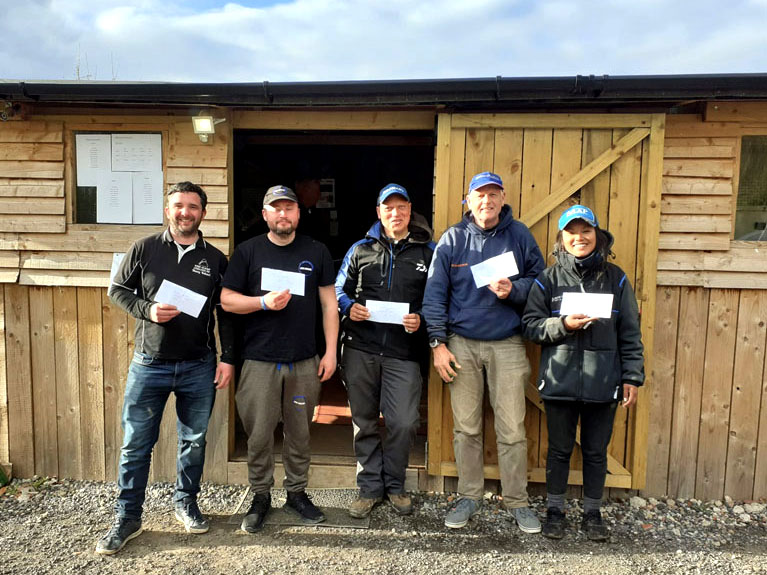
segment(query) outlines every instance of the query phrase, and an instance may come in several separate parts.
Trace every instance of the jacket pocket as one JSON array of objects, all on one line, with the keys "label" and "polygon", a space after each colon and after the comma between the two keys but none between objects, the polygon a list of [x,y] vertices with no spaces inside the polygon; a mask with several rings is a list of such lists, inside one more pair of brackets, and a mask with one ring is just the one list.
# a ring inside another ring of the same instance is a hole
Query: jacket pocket
[{"label": "jacket pocket", "polygon": [[570,349],[557,347],[549,353],[544,352],[545,363],[539,386],[540,393],[546,397],[557,398],[567,398],[571,399],[577,397],[577,390],[578,372],[577,367],[574,363],[577,357],[575,351]]},{"label": "jacket pocket", "polygon": [[597,351],[585,350],[583,356],[583,399],[587,401],[602,402],[611,402],[619,399],[616,395],[616,386],[620,381],[620,361],[616,351],[608,350]]}]

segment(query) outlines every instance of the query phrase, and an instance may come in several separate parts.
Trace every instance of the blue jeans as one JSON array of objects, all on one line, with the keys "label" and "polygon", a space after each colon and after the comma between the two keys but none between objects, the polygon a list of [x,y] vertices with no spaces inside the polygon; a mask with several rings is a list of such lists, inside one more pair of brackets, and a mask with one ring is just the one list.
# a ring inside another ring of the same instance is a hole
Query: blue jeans
[{"label": "blue jeans", "polygon": [[199,360],[177,361],[158,360],[141,353],[135,353],[128,372],[122,416],[123,439],[118,470],[118,486],[120,491],[115,509],[118,517],[140,520],[147,484],[152,450],[158,438],[160,425],[165,405],[171,392],[176,396],[177,430],[178,438],[177,476],[174,497],[174,504],[196,499],[203,470],[208,423],[215,399],[215,387],[214,383],[216,360],[213,354]]}]

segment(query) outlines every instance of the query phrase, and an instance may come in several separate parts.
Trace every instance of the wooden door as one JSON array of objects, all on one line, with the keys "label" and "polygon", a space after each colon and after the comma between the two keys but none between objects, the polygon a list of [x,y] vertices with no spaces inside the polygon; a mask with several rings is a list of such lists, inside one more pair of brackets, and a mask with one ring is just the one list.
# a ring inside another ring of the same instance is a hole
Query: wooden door
[{"label": "wooden door", "polygon": [[[515,217],[527,224],[550,265],[559,214],[566,206],[581,202],[593,208],[602,226],[615,235],[616,263],[625,270],[636,291],[641,314],[647,381],[640,391],[638,405],[629,411],[619,409],[609,450],[607,487],[642,489],[645,481],[648,407],[652,385],[648,350],[652,350],[657,250],[659,232],[664,114],[447,114],[438,117],[434,226],[436,238],[463,215],[462,201],[470,179],[477,172],[491,170],[503,177],[507,200]],[[428,471],[431,475],[456,476],[457,472],[452,445],[452,414],[449,389],[432,370],[429,382]],[[527,386],[528,480],[544,483],[547,445],[545,417],[542,403],[532,382],[536,380],[539,351],[532,343],[527,350],[534,371]],[[499,479],[493,413],[486,404],[484,426],[485,477]],[[570,484],[582,484],[580,449],[576,447],[571,466]]]}]

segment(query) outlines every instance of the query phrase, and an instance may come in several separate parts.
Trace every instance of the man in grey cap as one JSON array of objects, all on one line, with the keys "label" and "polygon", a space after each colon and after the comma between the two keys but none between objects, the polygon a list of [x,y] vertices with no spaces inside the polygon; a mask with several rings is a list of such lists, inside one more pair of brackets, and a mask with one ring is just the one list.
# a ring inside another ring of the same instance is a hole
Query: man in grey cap
[{"label": "man in grey cap", "polygon": [[[300,217],[296,194],[286,186],[272,186],[265,195],[262,213],[270,232],[247,240],[236,247],[222,284],[221,305],[227,311],[244,315],[243,366],[236,394],[236,405],[248,437],[248,474],[253,500],[241,526],[242,530],[253,533],[262,527],[271,506],[270,490],[274,483],[274,433],[277,423],[282,419],[284,436],[283,461],[286,476],[283,485],[287,492],[286,508],[296,513],[307,523],[318,523],[326,520],[323,514],[306,495],[310,459],[309,428],[318,399],[321,381],[329,379],[335,371],[339,320],[334,289],[334,270],[331,257],[325,245],[296,232]],[[320,303],[326,347],[324,355],[318,358],[315,331],[318,298]]]}]

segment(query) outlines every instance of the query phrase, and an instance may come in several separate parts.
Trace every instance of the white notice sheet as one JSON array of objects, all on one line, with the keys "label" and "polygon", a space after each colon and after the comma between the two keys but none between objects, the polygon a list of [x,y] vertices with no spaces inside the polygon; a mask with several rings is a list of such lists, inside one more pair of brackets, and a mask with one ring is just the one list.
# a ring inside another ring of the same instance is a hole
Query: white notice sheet
[{"label": "white notice sheet", "polygon": [[138,134],[126,133],[124,134],[111,134],[112,154],[111,170],[116,171],[145,172],[162,172],[162,147],[160,134]]},{"label": "white notice sheet", "polygon": [[110,287],[113,282],[116,274],[123,259],[124,259],[125,253],[113,253],[113,258],[110,271]]},{"label": "white notice sheet", "polygon": [[394,302],[388,302],[373,300],[367,300],[365,306],[370,313],[369,321],[402,325],[404,316],[410,313],[408,303]]},{"label": "white notice sheet", "polygon": [[513,252],[508,252],[491,258],[470,267],[477,289],[489,284],[493,281],[518,275],[519,271]]},{"label": "white notice sheet", "polygon": [[124,172],[104,172],[99,175],[97,182],[97,223],[132,223],[132,177],[130,173]]},{"label": "white notice sheet", "polygon": [[109,134],[76,134],[75,138],[76,146],[76,160],[77,186],[88,187],[96,186],[99,173],[111,172],[111,138]]},{"label": "white notice sheet", "polygon": [[163,218],[163,172],[132,172],[132,197],[133,215],[132,222],[135,224],[162,224]]},{"label": "white notice sheet", "polygon": [[196,318],[198,317],[207,299],[206,296],[197,293],[184,287],[167,280],[163,280],[154,298],[154,301],[173,305],[182,312]]},{"label": "white notice sheet", "polygon": [[613,294],[605,294],[574,292],[564,292],[562,295],[562,301],[560,311],[560,315],[564,316],[574,314],[583,314],[589,317],[600,318],[610,318],[612,313]]},{"label": "white notice sheet", "polygon": [[287,288],[292,295],[300,296],[304,296],[305,286],[305,275],[301,273],[278,270],[270,268],[262,268],[261,275],[261,289],[265,291],[283,291]]}]

